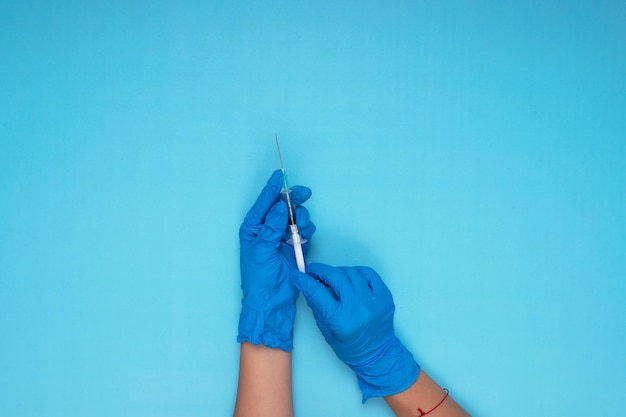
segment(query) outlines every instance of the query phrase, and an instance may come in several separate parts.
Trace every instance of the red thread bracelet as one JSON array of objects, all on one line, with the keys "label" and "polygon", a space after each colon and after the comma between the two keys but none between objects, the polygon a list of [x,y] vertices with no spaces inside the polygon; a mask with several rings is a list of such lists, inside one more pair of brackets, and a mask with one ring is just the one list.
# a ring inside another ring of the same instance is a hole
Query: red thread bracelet
[{"label": "red thread bracelet", "polygon": [[449,394],[449,390],[444,388],[443,390],[446,393],[442,400],[430,410],[426,412],[424,412],[421,408],[417,408],[417,411],[421,414],[417,417],[421,417],[426,415],[430,413],[436,409],[438,407],[448,398]]}]

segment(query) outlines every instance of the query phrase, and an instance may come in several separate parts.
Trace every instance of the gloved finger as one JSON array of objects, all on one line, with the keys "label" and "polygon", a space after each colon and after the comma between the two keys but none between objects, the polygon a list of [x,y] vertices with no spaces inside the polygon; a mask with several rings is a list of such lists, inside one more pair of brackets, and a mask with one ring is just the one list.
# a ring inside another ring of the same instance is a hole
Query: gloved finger
[{"label": "gloved finger", "polygon": [[299,289],[305,297],[310,306],[315,310],[320,313],[326,318],[331,316],[338,306],[338,301],[323,283],[317,280],[309,274],[302,273],[293,269],[290,275],[291,281],[295,287]]},{"label": "gloved finger", "polygon": [[373,291],[372,282],[374,278],[372,273],[376,274],[371,268],[365,267],[360,267],[350,267],[344,268],[344,271],[350,279],[352,283],[353,287],[359,296],[364,299],[371,299],[373,296]]},{"label": "gloved finger", "polygon": [[[302,238],[306,240],[310,240],[316,230],[316,226],[310,221],[310,216],[308,211],[304,206],[300,206],[296,208],[296,223],[298,226],[298,230]],[[283,241],[287,242],[292,239],[290,228],[286,227],[283,237]]]},{"label": "gloved finger", "polygon": [[299,206],[296,210],[296,222],[298,226],[299,231],[302,237],[307,240],[310,240],[316,230],[315,224],[310,221],[310,216],[308,211],[304,206]]},{"label": "gloved finger", "polygon": [[296,222],[299,228],[300,229],[304,228],[310,220],[310,215],[307,209],[303,206],[300,206],[296,207]]},{"label": "gloved finger", "polygon": [[243,230],[246,226],[253,234],[260,225],[264,222],[265,218],[269,211],[279,198],[282,183],[281,170],[276,170],[269,179],[255,202],[246,215],[242,227]]},{"label": "gloved finger", "polygon": [[309,273],[320,278],[325,284],[335,292],[339,299],[342,299],[350,290],[351,285],[350,280],[342,268],[338,268],[328,265],[320,263],[314,263],[307,265],[307,273]]},{"label": "gloved finger", "polygon": [[384,305],[391,306],[391,310],[395,310],[395,306],[393,301],[393,297],[391,292],[382,279],[372,268],[366,267],[357,267],[361,272],[367,279],[368,284],[372,291],[372,296],[375,303],[379,305]]},{"label": "gloved finger", "polygon": [[310,241],[316,230],[316,226],[313,222],[309,222],[305,227],[299,228],[301,236],[305,239],[307,240],[307,244]]},{"label": "gloved finger", "polygon": [[354,268],[356,268],[362,275],[366,280],[369,287],[374,293],[389,292],[389,291],[382,279],[375,270],[369,267],[363,266],[358,266]]},{"label": "gloved finger", "polygon": [[[290,198],[292,205],[297,206],[301,205],[311,197],[312,193],[310,188],[303,186],[298,185],[290,187]],[[283,200],[286,200],[284,193],[280,195]]]},{"label": "gloved finger", "polygon": [[269,242],[275,242],[278,244],[281,240],[288,222],[288,211],[286,203],[279,201],[273,205],[266,217],[264,222],[260,227],[257,236],[259,240]]}]

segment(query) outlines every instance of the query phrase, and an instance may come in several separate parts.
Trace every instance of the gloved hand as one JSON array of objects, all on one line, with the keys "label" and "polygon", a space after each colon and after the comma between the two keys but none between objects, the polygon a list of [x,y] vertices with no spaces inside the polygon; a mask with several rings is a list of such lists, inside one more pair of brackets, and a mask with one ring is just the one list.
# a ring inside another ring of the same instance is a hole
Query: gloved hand
[{"label": "gloved hand", "polygon": [[296,270],[291,273],[292,280],[303,294],[312,310],[317,324],[326,340],[340,359],[355,371],[363,396],[363,403],[371,397],[392,395],[405,390],[416,381],[420,369],[414,358],[395,335],[393,325],[393,319],[395,308],[391,293],[380,277],[373,269],[366,267],[345,267],[337,268],[322,264],[309,264],[305,275]]},{"label": "gloved hand", "polygon": [[[288,206],[281,198],[282,179],[280,170],[276,170],[272,175],[254,204],[247,214],[240,228],[240,262],[243,297],[237,338],[238,342],[246,341],[288,351],[293,349],[293,325],[295,314],[295,301],[299,293],[289,279],[289,273],[296,265],[293,247],[286,243],[288,224]],[[309,212],[303,207],[299,206],[311,196],[311,190],[307,187],[293,186],[290,195],[292,204],[296,206],[296,222],[302,237],[309,240],[315,231],[315,226],[309,219]],[[309,244],[304,244],[302,248],[305,252]]]}]

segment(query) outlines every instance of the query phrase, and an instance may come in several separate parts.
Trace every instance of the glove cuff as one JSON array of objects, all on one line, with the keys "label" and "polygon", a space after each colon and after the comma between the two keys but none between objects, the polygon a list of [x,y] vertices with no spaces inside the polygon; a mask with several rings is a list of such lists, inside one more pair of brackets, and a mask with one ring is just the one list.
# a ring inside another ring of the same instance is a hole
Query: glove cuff
[{"label": "glove cuff", "polygon": [[239,321],[237,342],[249,342],[256,345],[261,344],[271,348],[277,348],[289,352],[293,350],[293,327],[295,315],[295,302],[279,308],[266,306],[258,307],[254,307],[248,304],[245,298],[242,303],[242,308]]},{"label": "glove cuff", "polygon": [[379,355],[369,363],[365,365],[351,368],[355,371],[362,394],[362,402],[365,403],[369,398],[385,396],[396,394],[407,389],[416,381],[420,371],[420,367],[411,354],[395,335],[385,346]]}]

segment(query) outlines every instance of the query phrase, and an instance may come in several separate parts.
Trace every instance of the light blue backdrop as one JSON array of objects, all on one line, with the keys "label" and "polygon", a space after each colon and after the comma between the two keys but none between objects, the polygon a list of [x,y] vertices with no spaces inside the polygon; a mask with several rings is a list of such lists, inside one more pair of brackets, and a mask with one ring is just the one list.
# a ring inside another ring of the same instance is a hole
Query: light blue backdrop
[{"label": "light blue backdrop", "polygon": [[[395,295],[397,331],[422,365],[475,416],[580,415],[591,409],[597,415],[621,415],[626,387],[626,168],[626,5],[620,1],[424,1],[360,2],[62,1],[1,1],[0,12],[0,416],[220,416],[232,413],[237,382],[238,346],[235,341],[240,299],[237,231],[242,218],[278,162],[273,137],[278,132],[291,181],[314,189],[309,208],[318,228],[308,260],[345,265],[366,263],[379,271]],[[297,416],[391,416],[381,399],[362,406],[354,377],[326,345],[301,297],[295,330],[294,389]]]}]

